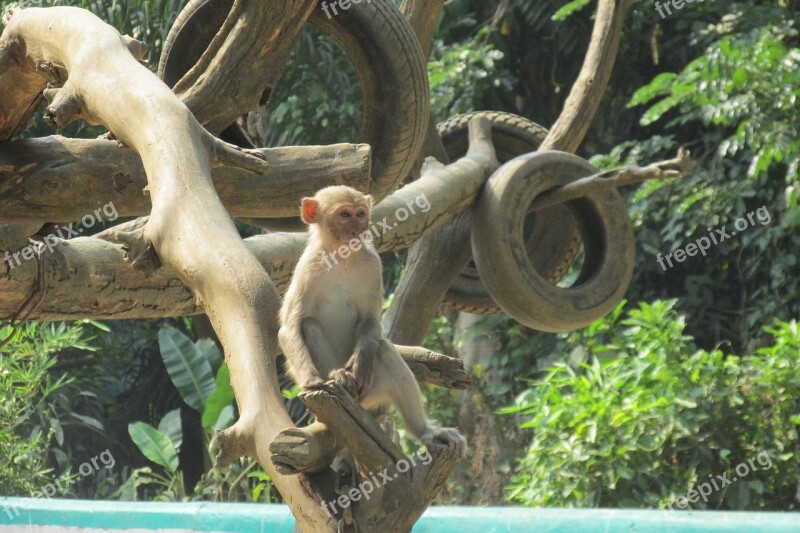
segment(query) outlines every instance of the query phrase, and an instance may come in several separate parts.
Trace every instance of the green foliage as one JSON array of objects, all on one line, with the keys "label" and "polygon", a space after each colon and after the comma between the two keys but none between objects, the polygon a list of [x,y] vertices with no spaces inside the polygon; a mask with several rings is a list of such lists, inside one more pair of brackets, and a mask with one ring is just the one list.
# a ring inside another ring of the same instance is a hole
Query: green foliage
[{"label": "green foliage", "polygon": [[[210,358],[200,346],[207,346],[208,340],[201,340],[194,344],[183,333],[173,328],[162,328],[159,332],[159,344],[164,363],[172,381],[187,404],[195,410],[202,411],[206,401],[216,387]],[[213,355],[216,359],[220,357],[218,353]],[[212,341],[211,345],[216,349]]]},{"label": "green foliage", "polygon": [[758,457],[765,458],[733,484],[712,493],[706,502],[691,503],[692,509],[721,508],[742,510],[795,509],[799,506],[797,481],[800,477],[800,441],[797,434],[800,421],[800,381],[795,370],[800,363],[800,333],[796,322],[778,322],[766,331],[772,338],[771,344],[743,357],[724,355],[720,350],[706,351],[696,347],[692,338],[684,334],[685,318],[674,311],[675,301],[659,301],[640,305],[622,317],[622,304],[611,316],[567,337],[567,344],[584,356],[580,364],[557,363],[537,384],[519,396],[515,406],[503,411],[518,416],[521,428],[533,430],[532,441],[509,488],[511,500],[529,506],[650,507],[663,508],[715,475],[735,471],[736,467]]},{"label": "green foliage", "polygon": [[[602,168],[635,161],[644,162],[672,157],[678,146],[688,146],[698,166],[678,180],[646,181],[630,197],[630,210],[636,225],[638,255],[634,280],[627,296],[633,301],[678,298],[678,307],[690,317],[686,330],[706,349],[717,346],[732,352],[751,352],[764,342],[763,326],[776,318],[788,321],[800,315],[797,248],[800,238],[794,229],[800,222],[797,194],[800,147],[797,140],[796,104],[798,80],[797,13],[781,2],[747,3],[699,3],[664,21],[663,39],[660,25],[652,41],[654,58],[666,63],[651,74],[651,82],[635,91],[629,107],[649,103],[649,108],[638,107],[642,128],[606,155],[591,159]],[[765,205],[771,217],[769,225],[751,228],[712,248],[707,256],[694,258],[664,272],[656,263],[657,254],[667,254],[719,227],[731,228],[735,220]]]},{"label": "green foliage", "polygon": [[102,425],[94,419],[64,408],[64,392],[74,380],[69,375],[56,369],[58,354],[72,348],[84,352],[94,350],[83,329],[84,322],[74,324],[56,323],[44,324],[30,323],[22,325],[14,331],[8,326],[0,327],[0,340],[10,336],[9,342],[0,351],[0,494],[6,495],[33,496],[46,483],[52,480],[47,476],[54,470],[49,457],[50,452],[55,456],[59,475],[68,472],[67,460],[70,450],[65,447],[65,430],[74,425],[84,428],[102,429]]},{"label": "green foliage", "polygon": [[552,18],[557,21],[563,20],[570,16],[573,13],[582,9],[586,6],[591,3],[591,0],[571,0],[557,11]]},{"label": "green foliage", "polygon": [[433,59],[429,64],[429,76],[431,88],[431,102],[432,112],[435,117],[442,119],[461,113],[472,111],[480,107],[480,102],[491,88],[501,87],[511,89],[511,80],[508,74],[500,65],[505,53],[498,50],[491,44],[485,42],[485,32],[481,32],[475,38],[466,42],[446,45],[441,40],[434,42]]},{"label": "green foliage", "polygon": [[[242,499],[253,501],[269,499],[271,484],[267,475],[250,459],[243,459],[223,471],[213,469],[204,475],[194,489],[185,486],[183,474],[180,469],[179,453],[183,440],[180,409],[165,414],[156,428],[144,422],[131,423],[128,427],[130,437],[141,453],[164,470],[160,472],[148,467],[136,469],[118,493],[121,499],[136,500],[143,494],[160,501],[204,500],[227,501],[239,493]],[[226,364],[221,362],[221,355],[215,344],[206,338],[193,342],[177,329],[166,327],[159,330],[159,344],[163,361],[175,386],[185,403],[201,415],[206,442],[208,459],[212,461],[216,454],[216,431],[230,427],[235,420],[233,404],[234,395],[230,382],[230,374]],[[212,370],[215,366],[219,368],[214,379]]]},{"label": "green foliage", "polygon": [[178,452],[170,437],[157,429],[143,422],[137,422],[129,425],[129,432],[133,441],[144,455],[152,461],[167,469],[170,473],[174,473],[178,467]]},{"label": "green foliage", "polygon": [[[752,177],[763,177],[771,165],[782,165],[787,181],[797,181],[800,162],[800,132],[796,118],[800,97],[800,49],[787,47],[787,42],[798,36],[791,22],[783,25],[754,30],[744,35],[727,35],[709,47],[704,54],[691,62],[680,74],[662,73],[635,93],[630,103],[631,107],[660,99],[645,112],[641,120],[642,125],[650,125],[675,109],[676,114],[669,126],[697,121],[731,131],[719,144],[719,157],[733,156],[742,151],[753,153],[747,174]],[[796,207],[798,194],[793,192],[791,201]]]},{"label": "green foliage", "polygon": [[308,145],[329,144],[340,142],[354,142],[358,137],[363,105],[360,85],[354,68],[340,47],[333,39],[314,27],[307,26],[296,44],[266,107],[256,113],[251,113],[247,120],[248,132],[260,146]]},{"label": "green foliage", "polygon": [[[220,429],[220,425],[228,426],[233,415],[232,411],[232,407],[234,399],[234,393],[230,383],[230,373],[226,364],[222,364],[217,374],[215,387],[213,391],[206,400],[202,415],[202,424],[205,430]],[[224,412],[228,415],[222,416]]]}]

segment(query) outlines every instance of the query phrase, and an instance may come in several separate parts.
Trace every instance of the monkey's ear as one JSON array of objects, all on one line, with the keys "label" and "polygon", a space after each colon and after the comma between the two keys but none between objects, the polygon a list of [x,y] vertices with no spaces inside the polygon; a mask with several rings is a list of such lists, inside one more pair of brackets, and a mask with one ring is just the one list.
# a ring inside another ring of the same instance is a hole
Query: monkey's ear
[{"label": "monkey's ear", "polygon": [[308,224],[312,224],[318,222],[317,217],[317,213],[319,205],[318,201],[312,198],[303,198],[302,203],[302,218],[304,222]]}]

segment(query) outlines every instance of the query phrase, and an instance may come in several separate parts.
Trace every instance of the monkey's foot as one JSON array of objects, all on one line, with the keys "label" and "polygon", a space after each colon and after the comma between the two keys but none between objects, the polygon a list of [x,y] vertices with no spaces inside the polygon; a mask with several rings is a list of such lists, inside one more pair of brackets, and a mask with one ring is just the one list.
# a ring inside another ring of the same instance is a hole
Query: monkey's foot
[{"label": "monkey's foot", "polygon": [[443,448],[460,457],[465,457],[467,450],[467,443],[465,438],[459,433],[457,429],[451,428],[432,428],[425,432],[420,439],[427,448]]},{"label": "monkey's foot", "polygon": [[344,388],[353,398],[358,398],[358,386],[355,378],[352,373],[344,369],[338,369],[333,371],[329,374],[329,378],[337,384]]}]

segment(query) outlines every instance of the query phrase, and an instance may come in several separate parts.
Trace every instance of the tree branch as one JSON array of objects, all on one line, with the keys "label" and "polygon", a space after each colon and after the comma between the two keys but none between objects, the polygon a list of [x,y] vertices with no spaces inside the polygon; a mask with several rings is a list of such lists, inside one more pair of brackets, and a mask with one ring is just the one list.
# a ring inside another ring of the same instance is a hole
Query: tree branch
[{"label": "tree branch", "polygon": [[532,212],[611,188],[616,188],[653,179],[677,178],[694,166],[687,150],[681,148],[675,158],[650,164],[644,167],[640,167],[635,164],[594,174],[549,191],[536,198],[529,207]]},{"label": "tree branch", "polygon": [[[54,136],[0,144],[0,193],[3,199],[0,223],[35,223],[76,220],[111,202],[120,217],[148,215],[151,209],[150,195],[142,192],[148,184],[140,156],[133,149],[120,149],[117,142],[99,139],[89,140]],[[217,153],[211,173],[216,191],[229,213],[237,217],[283,217],[296,215],[301,198],[329,185],[346,184],[363,191],[370,190],[370,149],[368,145],[337,144],[329,146],[266,148],[249,152],[258,155],[257,172],[239,168],[234,165],[220,166],[230,152]]]},{"label": "tree branch", "polygon": [[[292,422],[283,405],[275,359],[279,296],[265,271],[243,242],[213,187],[210,168],[219,147],[181,101],[156,76],[137,61],[118,32],[87,11],[69,6],[39,9],[10,8],[4,17],[5,27],[0,42],[0,63],[12,66],[0,73],[0,94],[13,83],[25,82],[10,105],[33,101],[45,87],[48,74],[65,72],[68,81],[49,109],[56,122],[65,123],[78,116],[107,127],[113,135],[140,155],[146,174],[153,208],[138,240],[154,247],[159,261],[193,291],[194,297],[202,302],[224,349],[241,415],[225,434],[238,454],[256,458],[291,506],[300,526],[313,531],[328,521],[308,487],[295,476],[282,476],[270,463],[268,446],[275,434]],[[54,256],[37,264],[37,280],[44,286],[47,265]],[[8,123],[0,123],[0,131],[9,131]],[[35,69],[44,62],[50,65],[47,69]]]},{"label": "tree branch", "polygon": [[592,123],[608,84],[616,59],[622,35],[622,29],[628,12],[633,4],[633,0],[599,0],[595,17],[595,22],[589,46],[580,72],[564,104],[563,110],[538,150],[558,150],[574,153],[583,141]]},{"label": "tree branch", "polygon": [[[331,431],[324,424],[314,423],[303,428],[291,427],[278,434],[270,445],[273,463],[283,474],[314,473],[325,469],[342,450],[346,443],[338,432]],[[471,384],[471,377],[464,369],[463,362],[459,359],[446,356],[421,347],[394,345],[410,368],[419,382],[457,389],[467,389]],[[332,390],[328,392],[336,397],[337,393]],[[330,401],[326,398],[320,401]]]},{"label": "tree branch", "polygon": [[[0,318],[12,316],[41,282],[50,296],[28,315],[31,320],[65,320],[77,318],[152,318],[193,315],[205,311],[205,300],[194,298],[183,279],[170,269],[160,269],[147,278],[143,272],[135,272],[125,263],[121,235],[127,248],[139,253],[147,248],[148,236],[135,231],[141,222],[128,222],[101,233],[93,238],[55,239],[58,244],[41,260],[48,260],[47,278],[41,280],[37,260],[27,260],[15,249],[8,250],[10,259],[0,262]],[[422,178],[402,188],[378,204],[373,211],[373,220],[380,234],[374,242],[380,252],[408,247],[426,233],[452,219],[472,204],[497,163],[483,128],[475,126],[472,148],[465,157],[446,167],[434,162],[428,163]],[[244,244],[266,270],[279,289],[287,286],[307,238],[306,233],[274,233],[247,238]],[[212,241],[205,237],[196,253],[203,254]],[[131,242],[138,235],[142,243]],[[411,205],[416,213],[409,214]],[[160,259],[164,255],[156,248]],[[405,340],[403,344],[418,344]]]}]

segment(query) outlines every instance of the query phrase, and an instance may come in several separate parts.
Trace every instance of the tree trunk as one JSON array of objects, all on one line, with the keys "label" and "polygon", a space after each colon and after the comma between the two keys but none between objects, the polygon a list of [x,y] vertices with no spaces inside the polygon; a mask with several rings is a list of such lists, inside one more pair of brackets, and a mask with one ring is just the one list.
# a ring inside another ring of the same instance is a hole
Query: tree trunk
[{"label": "tree trunk", "polygon": [[[132,56],[124,39],[112,28],[84,10],[67,7],[40,9],[8,9],[0,49],[0,94],[8,95],[2,109],[27,110],[51,81],[62,86],[49,94],[48,118],[61,127],[78,118],[106,126],[118,139],[140,154],[147,177],[152,206],[150,218],[136,235],[154,249],[159,263],[179,277],[203,305],[225,350],[241,418],[224,434],[239,454],[257,458],[291,506],[302,528],[310,530],[335,527],[317,504],[320,499],[315,489],[296,476],[280,476],[269,460],[268,444],[278,432],[292,423],[283,405],[275,364],[276,340],[276,316],[280,298],[265,271],[243,242],[212,185],[211,166],[219,161],[232,163],[249,170],[266,169],[264,159],[238,151],[209,135],[184,104],[159,80]],[[0,132],[8,132],[13,118],[0,122]],[[292,32],[276,33],[269,40],[282,39]]]}]

